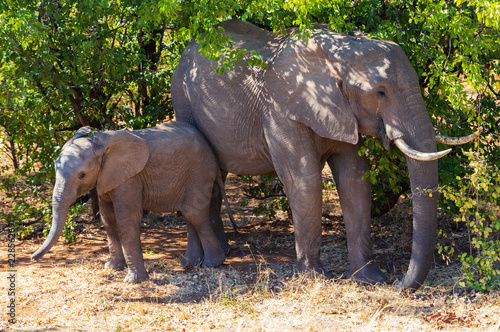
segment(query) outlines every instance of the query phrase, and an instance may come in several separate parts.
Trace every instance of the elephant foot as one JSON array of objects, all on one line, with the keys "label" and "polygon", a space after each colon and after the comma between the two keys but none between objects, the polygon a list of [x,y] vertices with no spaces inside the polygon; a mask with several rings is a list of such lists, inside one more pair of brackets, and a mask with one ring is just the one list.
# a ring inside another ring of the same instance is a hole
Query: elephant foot
[{"label": "elephant foot", "polygon": [[387,277],[375,264],[369,263],[360,269],[354,270],[354,272],[352,268],[349,277],[350,278],[356,281],[367,284],[383,283],[387,281]]},{"label": "elephant foot", "polygon": [[105,268],[107,268],[117,270],[124,270],[127,266],[126,262],[123,260],[114,259],[110,258],[105,264]]},{"label": "elephant foot", "polygon": [[225,254],[221,251],[220,253],[214,254],[206,254],[202,264],[203,267],[215,267],[220,265],[224,262],[226,258]]},{"label": "elephant foot", "polygon": [[124,279],[124,282],[136,283],[148,280],[148,273],[145,271],[131,271],[130,268],[127,275]]}]

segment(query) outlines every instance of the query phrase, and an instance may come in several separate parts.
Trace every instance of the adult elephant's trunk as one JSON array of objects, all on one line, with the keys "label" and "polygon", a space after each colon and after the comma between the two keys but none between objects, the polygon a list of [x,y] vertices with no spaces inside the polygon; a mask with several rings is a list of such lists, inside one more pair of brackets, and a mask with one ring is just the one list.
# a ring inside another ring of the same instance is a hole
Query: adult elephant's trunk
[{"label": "adult elephant's trunk", "polygon": [[32,260],[35,261],[40,258],[51,249],[53,245],[57,242],[63,231],[65,226],[66,221],[68,216],[69,208],[74,199],[68,198],[68,194],[63,194],[61,190],[56,189],[53,194],[52,205],[53,203],[52,212],[53,210],[52,224],[50,232],[48,236],[43,244],[31,257]]},{"label": "adult elephant's trunk", "polygon": [[[438,177],[438,164],[437,160],[422,159],[411,154],[406,155],[407,162],[410,179],[413,202],[413,234],[411,259],[407,273],[403,282],[403,288],[415,290],[419,288],[425,280],[432,264],[436,238],[437,219]],[[386,127],[392,137],[403,138],[410,148],[426,153],[435,154],[437,150],[436,145],[434,130],[419,91],[407,99],[409,103],[406,113],[413,115],[408,122],[402,123],[400,118]]]},{"label": "adult elephant's trunk", "polygon": [[403,282],[403,288],[415,290],[420,287],[426,278],[433,261],[433,252],[435,247],[437,223],[437,187],[438,183],[437,170],[437,161],[417,161],[407,157],[408,166],[412,191],[413,203],[413,234],[411,259],[407,274]]}]

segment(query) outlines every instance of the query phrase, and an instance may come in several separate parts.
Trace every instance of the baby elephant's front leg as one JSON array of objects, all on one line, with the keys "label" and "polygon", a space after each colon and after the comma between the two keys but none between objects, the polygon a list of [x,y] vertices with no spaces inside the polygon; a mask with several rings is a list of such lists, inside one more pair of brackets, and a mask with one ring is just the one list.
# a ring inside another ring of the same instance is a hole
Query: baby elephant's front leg
[{"label": "baby elephant's front leg", "polygon": [[[132,200],[125,200],[128,204],[114,204],[116,218],[118,231],[123,253],[128,269],[128,273],[124,280],[126,282],[140,282],[148,279],[148,275],[144,266],[140,236],[142,212],[142,204],[135,202]],[[119,197],[124,201],[123,196]]]},{"label": "baby elephant's front leg", "polygon": [[110,254],[110,258],[105,264],[105,268],[108,268],[118,270],[122,270],[127,267],[123,253],[119,235],[119,231],[117,225],[114,209],[112,204],[101,199],[99,201],[99,208],[102,222],[106,230]]},{"label": "baby elephant's front leg", "polygon": [[127,275],[124,280],[126,282],[140,282],[148,279],[148,274],[145,269],[144,264],[140,239],[140,227],[136,227],[139,229],[130,230],[122,233],[121,240],[126,263],[128,267],[128,271]]}]

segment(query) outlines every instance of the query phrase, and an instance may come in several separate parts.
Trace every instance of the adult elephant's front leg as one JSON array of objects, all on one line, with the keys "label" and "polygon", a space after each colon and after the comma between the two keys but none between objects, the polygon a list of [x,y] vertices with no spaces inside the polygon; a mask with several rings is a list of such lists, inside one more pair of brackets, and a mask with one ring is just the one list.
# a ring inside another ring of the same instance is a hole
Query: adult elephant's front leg
[{"label": "adult elephant's front leg", "polygon": [[284,185],[285,190],[292,213],[295,237],[295,245],[297,257],[297,264],[296,269],[298,273],[306,273],[313,271],[323,274],[329,277],[329,273],[325,270],[320,260],[321,233],[322,233],[321,219],[322,203],[322,190],[319,166],[315,165],[316,171],[307,170],[307,168],[295,167],[297,165],[289,165],[284,169],[279,170],[278,174]]},{"label": "adult elephant's front leg", "polygon": [[333,155],[328,159],[328,163],[332,171],[337,188],[342,209],[346,230],[348,250],[348,254],[350,265],[350,277],[365,282],[373,283],[376,282],[384,282],[386,278],[382,271],[372,262],[372,244],[370,235],[371,193],[371,185],[369,179],[363,182],[363,177],[369,169],[369,165],[366,158],[358,156],[359,146],[352,145],[347,143],[339,143],[339,152]]},{"label": "adult elephant's front leg", "polygon": [[284,187],[292,213],[295,237],[295,245],[297,256],[297,262],[296,271],[300,273],[315,271],[329,276],[325,270],[320,260],[322,199],[321,164],[318,148],[315,142],[315,135],[308,127],[275,114],[269,120],[265,132],[267,143],[276,172],[283,183]]}]

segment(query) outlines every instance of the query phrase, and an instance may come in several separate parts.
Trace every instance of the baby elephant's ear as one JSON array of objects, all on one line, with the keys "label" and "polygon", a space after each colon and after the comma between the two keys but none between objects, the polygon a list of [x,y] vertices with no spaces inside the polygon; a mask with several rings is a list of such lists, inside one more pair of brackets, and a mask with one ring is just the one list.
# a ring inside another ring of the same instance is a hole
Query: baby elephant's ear
[{"label": "baby elephant's ear", "polygon": [[146,140],[139,137],[128,130],[124,129],[125,130],[101,132],[95,134],[94,139],[97,156],[102,155],[102,164],[97,183],[97,188],[98,196],[115,189],[127,180],[142,171],[149,158],[149,148]]},{"label": "baby elephant's ear", "polygon": [[92,130],[92,127],[88,126],[85,126],[78,129],[78,130],[71,139],[68,140],[65,144],[63,148],[64,150],[64,147],[72,145],[75,140],[82,137],[88,137]]}]

